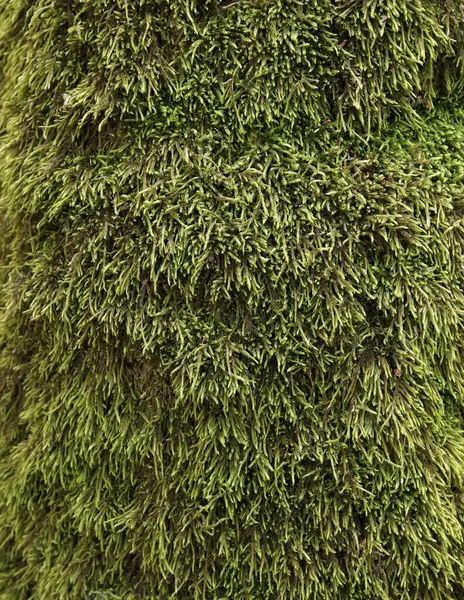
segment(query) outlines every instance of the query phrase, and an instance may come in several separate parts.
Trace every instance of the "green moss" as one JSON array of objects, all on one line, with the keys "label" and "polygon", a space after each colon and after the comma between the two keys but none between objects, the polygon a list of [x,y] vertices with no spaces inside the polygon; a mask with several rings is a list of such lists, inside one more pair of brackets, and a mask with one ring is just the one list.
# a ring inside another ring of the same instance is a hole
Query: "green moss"
[{"label": "green moss", "polygon": [[464,117],[460,2],[209,1],[4,0],[1,7],[0,309],[0,600],[197,600],[458,600],[464,596],[464,194]]}]

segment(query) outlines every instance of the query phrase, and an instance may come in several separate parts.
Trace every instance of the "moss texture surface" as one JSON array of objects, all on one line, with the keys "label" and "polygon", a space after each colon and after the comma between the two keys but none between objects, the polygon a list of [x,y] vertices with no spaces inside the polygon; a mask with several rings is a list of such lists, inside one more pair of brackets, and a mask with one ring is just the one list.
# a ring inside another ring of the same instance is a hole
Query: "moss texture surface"
[{"label": "moss texture surface", "polygon": [[230,0],[0,0],[0,599],[5,600],[458,600],[464,599],[464,163],[464,9],[460,0]]}]

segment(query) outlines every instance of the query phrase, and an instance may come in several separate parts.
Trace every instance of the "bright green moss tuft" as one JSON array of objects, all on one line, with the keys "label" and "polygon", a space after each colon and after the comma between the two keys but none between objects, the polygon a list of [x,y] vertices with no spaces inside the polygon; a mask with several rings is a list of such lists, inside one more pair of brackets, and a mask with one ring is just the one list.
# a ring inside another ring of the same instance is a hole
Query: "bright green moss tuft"
[{"label": "bright green moss tuft", "polygon": [[0,236],[0,600],[459,600],[464,598],[464,207],[463,14],[460,1],[199,0],[147,1],[0,0]]}]

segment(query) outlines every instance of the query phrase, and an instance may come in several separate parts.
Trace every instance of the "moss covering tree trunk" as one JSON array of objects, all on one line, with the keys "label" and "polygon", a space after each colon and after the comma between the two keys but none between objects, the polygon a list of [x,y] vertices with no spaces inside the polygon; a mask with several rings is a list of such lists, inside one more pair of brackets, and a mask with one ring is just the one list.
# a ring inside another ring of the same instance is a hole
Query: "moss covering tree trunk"
[{"label": "moss covering tree trunk", "polygon": [[464,12],[461,0],[0,0],[0,599],[9,600],[464,600]]}]

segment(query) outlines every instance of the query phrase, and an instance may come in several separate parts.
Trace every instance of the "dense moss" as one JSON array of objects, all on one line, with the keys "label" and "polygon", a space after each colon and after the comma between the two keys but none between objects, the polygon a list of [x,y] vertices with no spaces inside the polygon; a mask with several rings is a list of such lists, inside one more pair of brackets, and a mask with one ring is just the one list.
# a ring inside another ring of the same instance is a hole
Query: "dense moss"
[{"label": "dense moss", "polygon": [[464,596],[464,127],[461,25],[464,21],[460,2],[287,0],[245,1],[1,0],[0,303],[0,598],[7,600],[193,599],[276,600],[458,600]]}]

